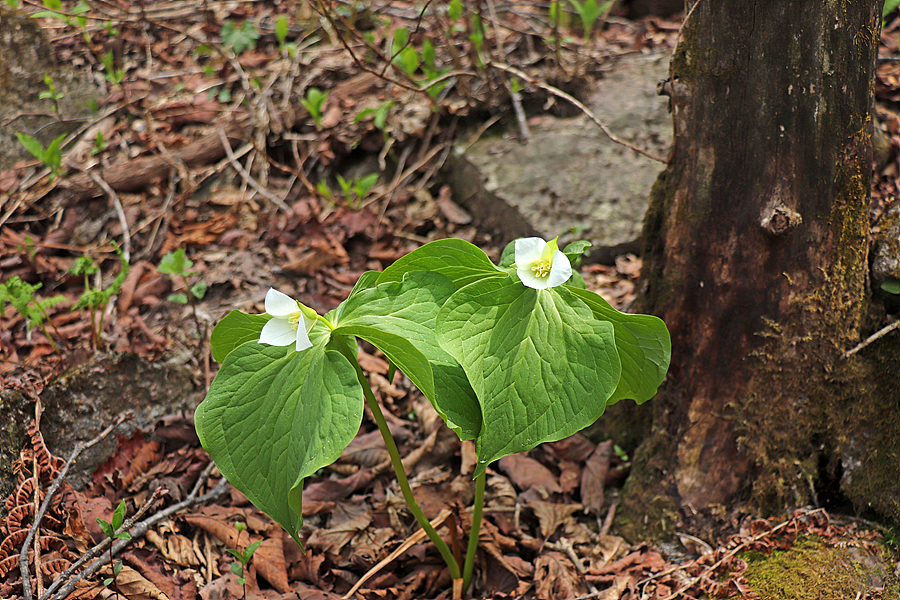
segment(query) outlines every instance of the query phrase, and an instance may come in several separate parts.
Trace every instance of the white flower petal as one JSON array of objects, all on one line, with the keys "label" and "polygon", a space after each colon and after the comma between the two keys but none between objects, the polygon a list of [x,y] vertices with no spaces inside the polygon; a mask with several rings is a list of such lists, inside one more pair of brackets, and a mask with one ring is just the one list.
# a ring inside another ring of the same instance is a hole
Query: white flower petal
[{"label": "white flower petal", "polygon": [[266,313],[276,317],[286,317],[295,313],[299,310],[297,302],[285,294],[270,287],[266,295],[265,302]]},{"label": "white flower petal", "polygon": [[517,266],[517,274],[521,282],[526,286],[535,289],[544,289],[549,287],[549,277],[537,277],[531,268],[531,263],[526,263],[526,266]]},{"label": "white flower petal", "polygon": [[552,255],[552,264],[550,274],[546,279],[548,284],[547,287],[554,287],[564,283],[572,276],[572,269],[571,264],[567,256],[562,251],[558,250]]},{"label": "white flower petal", "polygon": [[294,342],[298,339],[298,335],[287,319],[276,317],[268,321],[264,326],[260,334],[259,343],[277,346],[287,346]]},{"label": "white flower petal", "polygon": [[524,238],[515,240],[515,264],[520,268],[527,264],[529,269],[532,262],[540,260],[546,247],[548,246],[547,242],[540,238],[536,237]]},{"label": "white flower petal", "polygon": [[298,328],[295,333],[294,337],[296,341],[296,351],[302,351],[313,346],[308,336],[307,331],[303,328]]}]

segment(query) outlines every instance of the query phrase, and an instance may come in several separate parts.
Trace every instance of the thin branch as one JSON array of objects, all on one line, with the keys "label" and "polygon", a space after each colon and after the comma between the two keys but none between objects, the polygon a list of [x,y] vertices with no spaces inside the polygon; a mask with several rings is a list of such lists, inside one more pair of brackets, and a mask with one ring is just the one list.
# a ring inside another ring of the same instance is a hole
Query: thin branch
[{"label": "thin branch", "polygon": [[883,328],[866,339],[850,350],[842,354],[842,358],[846,359],[892,331],[900,327],[900,320],[899,320]]},{"label": "thin branch", "polygon": [[231,165],[241,176],[245,183],[251,187],[261,195],[270,201],[287,214],[292,214],[292,209],[279,198],[269,192],[258,183],[246,170],[238,161],[224,132],[221,127],[217,127],[216,129],[228,157]]},{"label": "thin branch", "polygon": [[131,252],[131,237],[127,220],[122,203],[117,194],[109,184],[91,170],[76,164],[72,161],[67,161],[67,165],[85,174],[97,185],[105,192],[112,202],[122,229],[123,245],[123,255],[126,262],[130,262]]},{"label": "thin branch", "polygon": [[42,520],[50,506],[52,499],[64,481],[68,471],[82,452],[100,442],[112,432],[115,427],[127,420],[133,418],[133,412],[129,411],[117,417],[113,424],[104,429],[98,436],[86,442],[77,444],[60,472],[51,485],[36,515],[22,547],[19,558],[19,565],[23,583],[23,595],[26,600],[32,600],[30,575],[27,554],[28,547],[38,531]]},{"label": "thin branch", "polygon": [[504,64],[494,62],[490,62],[489,65],[513,74],[521,78],[529,83],[571,103],[584,113],[587,117],[597,125],[610,140],[648,158],[666,164],[667,160],[617,137],[609,129],[604,123],[597,118],[592,111],[582,103],[571,95],[528,74],[514,67]]}]

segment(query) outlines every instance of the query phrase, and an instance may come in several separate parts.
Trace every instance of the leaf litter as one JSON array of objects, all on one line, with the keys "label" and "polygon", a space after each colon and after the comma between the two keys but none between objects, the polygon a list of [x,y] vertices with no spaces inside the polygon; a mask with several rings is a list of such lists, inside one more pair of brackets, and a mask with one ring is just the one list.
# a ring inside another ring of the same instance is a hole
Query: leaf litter
[{"label": "leaf litter", "polygon": [[[422,17],[413,3],[388,1],[336,19],[313,3],[295,5],[263,2],[167,3],[141,10],[125,0],[95,7],[119,34],[92,26],[90,42],[72,21],[41,19],[59,61],[77,69],[97,69],[97,48],[110,46],[125,75],[119,86],[108,86],[97,118],[68,152],[74,162],[96,165],[111,194],[86,174],[74,171],[51,186],[43,183],[33,161],[0,172],[0,275],[44,284],[37,298],[61,295],[65,301],[49,309],[47,332],[29,325],[10,305],[0,315],[0,374],[3,389],[20,391],[35,400],[46,382],[99,349],[88,347],[91,325],[88,315],[71,311],[84,287],[69,271],[78,256],[88,256],[99,266],[95,286],[109,285],[119,268],[110,240],[127,238],[132,267],[116,299],[108,305],[99,350],[131,351],[148,360],[176,357],[193,369],[199,389],[208,384],[215,368],[203,343],[213,322],[230,307],[261,313],[264,290],[274,285],[325,311],[338,305],[365,269],[382,269],[423,242],[452,235],[477,243],[497,258],[504,239],[496,232],[485,232],[436,175],[455,135],[491,114],[515,124],[507,72],[474,63],[463,30],[436,46],[461,72],[434,101],[387,56],[378,69],[363,67],[334,35],[354,17],[375,42],[355,33],[354,45],[380,56],[397,29],[412,30],[415,43],[444,36],[437,22]],[[747,586],[742,550],[766,553],[789,547],[800,536],[817,535],[830,544],[871,545],[878,535],[860,526],[836,522],[822,509],[797,511],[781,522],[733,513],[714,536],[681,535],[678,547],[632,544],[610,532],[620,486],[628,467],[613,450],[615,439],[596,443],[581,434],[505,459],[489,471],[475,590],[479,597],[618,600],[756,596]],[[447,598],[451,583],[443,564],[405,509],[378,432],[368,422],[338,461],[309,480],[303,492],[305,552],[236,490],[162,519],[126,547],[114,591],[135,598],[337,598],[355,588],[355,598]],[[25,553],[44,590],[103,536],[96,523],[124,499],[131,515],[162,489],[165,506],[182,501],[200,483],[200,491],[216,490],[217,475],[196,439],[190,413],[160,419],[153,430],[118,439],[116,450],[82,491],[63,483],[42,520],[36,548]],[[431,407],[401,374],[389,382],[385,358],[363,342],[360,354],[404,457],[418,501],[458,552],[469,528],[474,448],[445,429]],[[616,18],[589,43],[574,32],[554,58],[535,49],[533,34],[546,38],[548,25],[532,2],[513,2],[483,33],[494,63],[504,62],[569,91],[601,76],[602,65],[618,54],[670,48],[680,25],[654,17],[636,24]],[[36,424],[31,426],[28,444],[14,466],[17,479],[0,524],[0,597],[13,597],[22,592],[18,555],[44,494],[64,465],[48,452]],[[893,155],[873,181],[873,219],[875,223],[895,199],[900,117],[890,106],[900,99],[896,59],[880,62],[875,95]],[[624,310],[633,302],[641,259],[625,254],[612,265],[584,265],[585,283]],[[175,305],[167,298],[185,287],[157,269],[163,254],[185,247],[209,293],[194,306]],[[71,598],[108,597],[109,565],[77,584]],[[244,548],[263,540],[248,568],[246,591],[232,572],[228,548]],[[336,175],[352,179],[376,171],[380,177],[365,199],[341,194]],[[522,80],[526,100],[560,110],[562,98]],[[301,101],[314,88],[329,92],[318,127]],[[274,23],[283,16],[292,21],[287,34],[295,54],[278,49]],[[882,55],[896,57],[897,19],[882,32]],[[226,39],[222,34],[239,22],[254,24],[253,35]],[[92,151],[99,131],[107,145]],[[63,347],[55,352],[48,335]]]}]

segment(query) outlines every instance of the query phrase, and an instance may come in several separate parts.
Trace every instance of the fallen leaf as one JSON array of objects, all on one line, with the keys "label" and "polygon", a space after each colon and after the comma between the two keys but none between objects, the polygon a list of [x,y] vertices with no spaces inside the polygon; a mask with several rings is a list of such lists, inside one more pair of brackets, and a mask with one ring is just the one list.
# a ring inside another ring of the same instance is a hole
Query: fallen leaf
[{"label": "fallen leaf", "polygon": [[552,472],[539,462],[529,457],[519,454],[513,454],[500,459],[499,467],[509,478],[518,489],[523,492],[531,488],[541,487],[548,493],[558,493],[562,491]]},{"label": "fallen leaf", "polygon": [[585,463],[581,478],[581,501],[587,511],[596,515],[600,513],[604,500],[604,486],[608,471],[613,450],[613,440],[608,440],[598,445]]},{"label": "fallen leaf", "polygon": [[281,535],[275,535],[265,538],[255,552],[252,559],[253,564],[256,568],[258,575],[262,577],[278,591],[284,593],[290,592],[290,588],[285,561]]},{"label": "fallen leaf", "polygon": [[546,541],[565,521],[571,520],[571,515],[582,509],[582,505],[567,503],[569,504],[553,503],[537,500],[530,500],[527,505],[531,508],[535,515],[539,519],[541,534]]}]

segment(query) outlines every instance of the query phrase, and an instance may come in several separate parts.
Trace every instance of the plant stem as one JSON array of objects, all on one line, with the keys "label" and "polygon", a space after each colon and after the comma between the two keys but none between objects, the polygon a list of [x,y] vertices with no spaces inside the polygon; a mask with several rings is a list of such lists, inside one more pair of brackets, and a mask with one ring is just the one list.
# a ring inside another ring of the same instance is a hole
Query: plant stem
[{"label": "plant stem", "polygon": [[383,439],[397,477],[403,497],[410,511],[439,551],[448,567],[452,579],[459,579],[461,575],[459,566],[448,546],[432,526],[414,498],[394,439],[388,427],[387,423],[368,381],[357,360],[348,347],[341,335],[332,336],[339,340],[341,352],[353,365],[363,390],[366,403],[372,413]]},{"label": "plant stem", "polygon": [[482,515],[486,477],[484,470],[476,479],[476,486],[475,495],[473,503],[473,512],[463,572],[463,592],[465,593],[470,586],[474,567],[474,561],[478,545],[480,526]]}]

